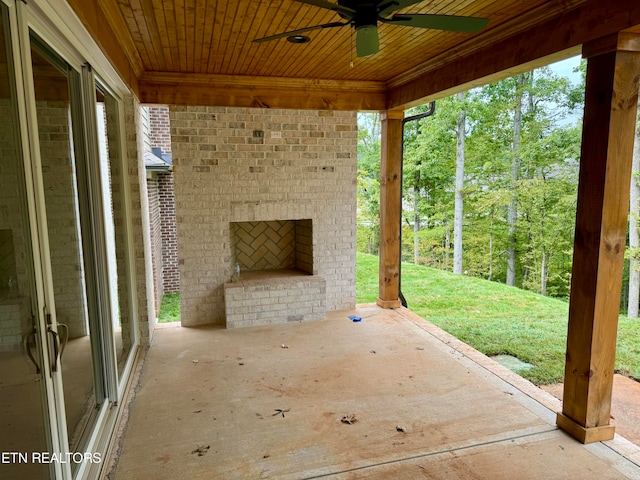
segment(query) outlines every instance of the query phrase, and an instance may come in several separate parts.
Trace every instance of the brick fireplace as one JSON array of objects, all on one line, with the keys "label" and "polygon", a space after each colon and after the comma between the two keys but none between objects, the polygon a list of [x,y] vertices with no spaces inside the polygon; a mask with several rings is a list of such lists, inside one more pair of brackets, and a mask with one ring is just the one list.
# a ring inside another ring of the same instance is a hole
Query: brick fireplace
[{"label": "brick fireplace", "polygon": [[[356,196],[357,125],[355,112],[347,112],[170,106],[170,112],[181,289],[181,314],[183,326],[217,324],[233,327],[322,318],[326,311],[353,308],[355,304]],[[240,279],[234,279],[235,264],[240,266]]]},{"label": "brick fireplace", "polygon": [[232,262],[238,271],[224,287],[226,322],[228,328],[317,319],[324,317],[326,310],[326,281],[318,275],[313,276],[313,231],[311,218],[302,220],[283,220],[231,223]]}]

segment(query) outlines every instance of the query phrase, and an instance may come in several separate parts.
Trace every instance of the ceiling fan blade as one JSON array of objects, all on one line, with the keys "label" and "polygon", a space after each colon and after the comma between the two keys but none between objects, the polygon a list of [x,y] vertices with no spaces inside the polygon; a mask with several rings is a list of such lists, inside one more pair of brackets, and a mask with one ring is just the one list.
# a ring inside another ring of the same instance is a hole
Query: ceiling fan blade
[{"label": "ceiling fan blade", "polygon": [[379,39],[377,27],[373,26],[364,26],[356,29],[356,51],[357,57],[363,57],[377,53],[379,50]]},{"label": "ceiling fan blade", "polygon": [[326,0],[295,0],[295,1],[334,11],[349,18],[349,19],[354,17],[356,12],[352,9],[335,3],[330,2]]},{"label": "ceiling fan blade", "polygon": [[255,39],[251,42],[256,43],[260,43],[296,35],[310,31],[320,29],[339,27],[348,25],[348,22],[343,23],[341,22],[334,22],[330,23],[314,26],[302,28],[266,37]]},{"label": "ceiling fan blade", "polygon": [[394,0],[386,1],[388,0],[383,0],[378,7],[380,16],[385,17],[390,14],[398,10],[405,8],[414,4],[422,2],[424,0]]},{"label": "ceiling fan blade", "polygon": [[387,19],[383,18],[379,18],[380,21],[391,24],[422,28],[460,32],[477,32],[481,30],[488,24],[489,20],[485,18],[459,16],[420,14],[402,14],[395,15]]}]

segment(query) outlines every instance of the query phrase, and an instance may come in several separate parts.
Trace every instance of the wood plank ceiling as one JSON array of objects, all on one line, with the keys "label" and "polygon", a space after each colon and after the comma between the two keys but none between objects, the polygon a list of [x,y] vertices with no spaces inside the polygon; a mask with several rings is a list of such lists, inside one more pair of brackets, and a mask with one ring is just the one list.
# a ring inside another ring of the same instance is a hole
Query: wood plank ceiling
[{"label": "wood plank ceiling", "polygon": [[[305,44],[291,44],[284,39],[256,44],[253,39],[291,30],[341,20],[337,13],[291,0],[243,0],[230,2],[217,0],[112,0],[116,3],[137,50],[145,71],[281,77],[387,81],[445,51],[473,38],[475,34],[456,33],[383,24],[379,26],[380,52],[364,58],[356,58],[352,28],[344,27],[308,32],[312,42]],[[547,2],[543,0],[431,0],[403,9],[402,13],[422,13],[490,17],[489,31]]]},{"label": "wood plank ceiling", "polygon": [[[600,10],[614,3],[619,11],[631,10],[626,18],[609,19],[629,28],[639,14],[634,0],[607,2],[599,0],[426,0],[404,9],[399,13],[446,14],[489,18],[489,25],[479,33],[455,33],[379,23],[380,49],[376,54],[361,58],[356,57],[354,30],[349,26],[309,31],[310,43],[294,44],[283,39],[262,43],[252,43],[254,39],[295,29],[342,20],[337,13],[293,0],[68,0],[92,33],[104,37],[103,48],[109,53],[111,39],[116,38],[120,49],[127,57],[135,78],[140,84],[142,100],[157,101],[168,95],[175,102],[203,101],[216,102],[222,97],[211,93],[207,99],[206,88],[252,89],[253,102],[259,104],[258,96],[268,97],[264,89],[273,88],[283,90],[271,100],[287,107],[286,92],[299,88],[308,95],[310,89],[334,90],[346,93],[379,93],[378,97],[370,102],[348,102],[338,105],[328,96],[325,101],[329,108],[359,106],[376,108],[388,106],[387,92],[422,77],[456,59],[474,59],[474,52],[488,52],[491,46],[517,35],[531,31],[533,42],[539,42],[536,28],[558,17],[576,12],[578,21],[599,4]],[[556,42],[558,50],[573,47],[572,53],[578,52],[580,37],[569,24],[566,32],[540,32],[551,37],[563,34],[563,42]],[[532,46],[523,46],[522,63],[554,52],[526,53]],[[428,99],[424,92],[415,91],[414,98],[402,98],[396,106]],[[167,93],[168,88],[176,88],[181,84],[194,86],[194,93]],[[464,83],[469,77],[463,72],[453,72],[460,79],[453,79],[448,83]],[[100,23],[106,20],[113,34],[106,36]],[[234,102],[241,104],[249,101],[237,93]],[[583,18],[579,28],[586,29],[589,19]],[[517,58],[505,63],[515,66]],[[484,62],[479,56],[474,62]]]}]

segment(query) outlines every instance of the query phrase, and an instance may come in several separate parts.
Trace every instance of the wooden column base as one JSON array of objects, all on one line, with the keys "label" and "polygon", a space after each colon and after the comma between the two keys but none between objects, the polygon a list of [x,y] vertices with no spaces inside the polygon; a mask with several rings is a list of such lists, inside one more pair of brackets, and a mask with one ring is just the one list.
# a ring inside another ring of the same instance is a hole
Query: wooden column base
[{"label": "wooden column base", "polygon": [[609,440],[613,439],[615,434],[615,426],[611,425],[587,428],[580,425],[573,420],[558,412],[556,422],[557,426],[582,443],[585,444]]},{"label": "wooden column base", "polygon": [[401,307],[401,303],[399,299],[397,300],[384,300],[379,297],[378,297],[376,301],[376,304],[382,308],[388,309],[392,309]]}]

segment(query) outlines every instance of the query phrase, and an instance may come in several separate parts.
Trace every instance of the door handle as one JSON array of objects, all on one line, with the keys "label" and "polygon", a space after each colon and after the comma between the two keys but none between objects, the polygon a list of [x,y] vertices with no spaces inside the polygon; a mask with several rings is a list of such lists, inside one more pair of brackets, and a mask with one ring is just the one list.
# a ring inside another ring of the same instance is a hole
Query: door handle
[{"label": "door handle", "polygon": [[[47,327],[47,332],[51,334],[53,338],[53,358],[51,370],[52,372],[56,372],[58,367],[58,361],[62,359],[62,355],[67,344],[68,340],[68,326],[64,324],[58,324],[58,328],[59,332],[54,331],[51,327]],[[32,342],[34,347],[37,331],[35,329],[23,338],[23,347],[28,357],[36,368],[36,373],[40,374],[41,370],[40,366],[33,354],[32,350]]]},{"label": "door handle", "polygon": [[40,374],[41,370],[40,366],[33,354],[31,350],[31,339],[33,339],[33,346],[35,347],[36,336],[37,332],[34,328],[30,333],[25,336],[23,340],[23,346],[24,350],[28,357],[36,368],[36,374]]},{"label": "door handle", "polygon": [[58,333],[49,326],[47,329],[47,332],[52,335],[53,341],[53,357],[51,365],[51,373],[57,372],[60,353],[60,339]]},{"label": "door handle", "polygon": [[62,357],[66,346],[68,342],[69,334],[68,326],[66,324],[58,323],[57,327],[58,333],[61,339],[60,356],[60,361],[62,361]]}]

